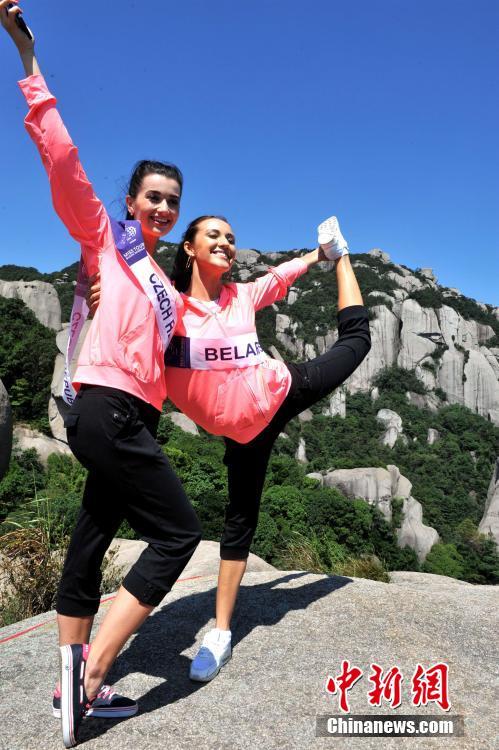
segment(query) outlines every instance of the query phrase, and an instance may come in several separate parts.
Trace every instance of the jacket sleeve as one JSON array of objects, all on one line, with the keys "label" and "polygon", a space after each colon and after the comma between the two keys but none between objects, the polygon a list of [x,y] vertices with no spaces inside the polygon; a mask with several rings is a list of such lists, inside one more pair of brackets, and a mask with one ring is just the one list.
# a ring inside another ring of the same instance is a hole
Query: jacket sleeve
[{"label": "jacket sleeve", "polygon": [[248,292],[257,311],[285,297],[289,287],[297,278],[305,273],[308,269],[306,264],[300,258],[296,258],[290,261],[284,262],[275,267],[270,267],[267,273],[254,281],[244,285]]},{"label": "jacket sleeve", "polygon": [[101,201],[97,198],[89,181],[80,163],[77,150],[72,141],[56,108],[56,99],[49,91],[42,75],[34,75],[18,82],[29,106],[29,111],[25,119],[25,126],[39,152],[49,180],[54,208],[71,235],[81,246],[88,272],[93,273],[98,268],[98,253],[106,243],[110,229],[107,213]]}]

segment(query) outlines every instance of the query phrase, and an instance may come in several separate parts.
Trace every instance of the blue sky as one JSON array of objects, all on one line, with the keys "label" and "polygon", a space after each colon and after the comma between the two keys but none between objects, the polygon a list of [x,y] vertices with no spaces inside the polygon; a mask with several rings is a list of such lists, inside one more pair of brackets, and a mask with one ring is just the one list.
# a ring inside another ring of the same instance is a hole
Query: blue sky
[{"label": "blue sky", "polygon": [[[121,200],[132,165],[140,158],[157,158],[177,162],[186,176],[181,218],[168,240],[176,241],[188,221],[202,213],[223,213],[231,220],[239,247],[279,250],[314,246],[316,224],[334,212],[354,253],[382,247],[395,261],[413,267],[432,267],[440,282],[480,301],[499,305],[499,112],[499,3],[493,0],[311,0],[307,3],[290,0],[183,0],[173,5],[163,0],[106,2],[98,4],[23,1],[24,15],[36,34],[39,61],[94,187],[112,214],[121,215]],[[44,271],[56,270],[78,258],[78,249],[52,211],[44,172],[22,124],[26,106],[15,82],[23,73],[9,38],[0,36],[1,163],[0,216],[2,223],[0,262],[32,265]]]}]

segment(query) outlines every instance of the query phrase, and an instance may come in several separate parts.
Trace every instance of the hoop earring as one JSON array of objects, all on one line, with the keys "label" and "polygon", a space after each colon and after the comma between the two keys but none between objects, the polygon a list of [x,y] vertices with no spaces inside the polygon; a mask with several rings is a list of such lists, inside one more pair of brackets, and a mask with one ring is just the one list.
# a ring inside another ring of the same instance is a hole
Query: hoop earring
[{"label": "hoop earring", "polygon": [[188,255],[188,259],[186,265],[186,270],[188,270],[191,268],[192,264],[192,256]]}]

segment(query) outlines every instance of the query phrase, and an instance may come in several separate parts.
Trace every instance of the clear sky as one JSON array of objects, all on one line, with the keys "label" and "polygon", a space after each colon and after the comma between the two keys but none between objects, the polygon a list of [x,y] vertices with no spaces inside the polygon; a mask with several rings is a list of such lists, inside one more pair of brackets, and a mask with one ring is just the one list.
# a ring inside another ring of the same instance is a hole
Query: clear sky
[{"label": "clear sky", "polygon": [[[94,187],[112,214],[121,215],[121,198],[133,163],[142,157],[177,162],[186,176],[181,218],[168,240],[177,241],[187,221],[202,213],[224,213],[233,225],[239,247],[271,251],[314,246],[318,222],[335,213],[354,253],[382,247],[395,261],[413,267],[432,267],[440,282],[480,301],[498,305],[499,251],[499,3],[495,0],[247,0],[147,0],[117,0],[92,4],[23,0],[24,16],[35,32],[39,61]],[[77,259],[78,250],[53,212],[43,170],[22,124],[25,103],[15,83],[22,71],[13,46],[4,32],[0,39],[1,162],[0,215],[2,222],[0,264],[32,265],[46,272],[58,269]]]}]

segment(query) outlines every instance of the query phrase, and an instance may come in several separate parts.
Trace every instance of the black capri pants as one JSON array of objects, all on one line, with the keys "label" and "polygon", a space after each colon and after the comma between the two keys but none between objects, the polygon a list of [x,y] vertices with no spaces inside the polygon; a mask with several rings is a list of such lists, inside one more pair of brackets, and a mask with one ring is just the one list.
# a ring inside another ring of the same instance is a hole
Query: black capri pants
[{"label": "black capri pants", "polygon": [[59,614],[81,617],[96,614],[100,601],[101,564],[106,551],[124,518],[148,545],[124,579],[123,586],[143,604],[157,606],[177,579],[192,555],[201,538],[200,524],[179,480],[155,439],[160,413],[157,409],[128,393],[109,387],[83,385],[80,390],[65,420],[69,444],[75,456],[89,471],[80,511],[68,550],[58,592],[56,607]]},{"label": "black capri pants", "polygon": [[275,441],[287,422],[337,388],[354,372],[369,352],[371,344],[367,309],[359,304],[342,309],[338,314],[338,339],[327,353],[305,363],[286,363],[292,378],[291,386],[286,398],[266,428],[250,442],[242,444],[225,437],[226,449],[224,459],[228,472],[229,503],[226,510],[224,529],[220,546],[221,559],[232,560],[243,560],[247,558],[258,520],[259,508],[268,462]]}]

